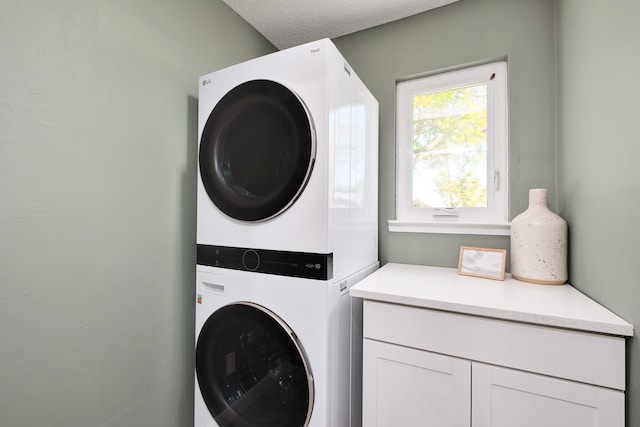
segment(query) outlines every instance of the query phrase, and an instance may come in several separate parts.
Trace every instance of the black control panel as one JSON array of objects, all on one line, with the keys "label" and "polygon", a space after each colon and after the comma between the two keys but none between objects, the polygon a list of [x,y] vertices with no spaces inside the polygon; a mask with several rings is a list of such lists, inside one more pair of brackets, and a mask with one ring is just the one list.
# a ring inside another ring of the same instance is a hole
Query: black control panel
[{"label": "black control panel", "polygon": [[197,264],[207,266],[287,276],[323,280],[328,280],[332,278],[333,268],[333,254],[320,254],[232,247],[197,244]]}]

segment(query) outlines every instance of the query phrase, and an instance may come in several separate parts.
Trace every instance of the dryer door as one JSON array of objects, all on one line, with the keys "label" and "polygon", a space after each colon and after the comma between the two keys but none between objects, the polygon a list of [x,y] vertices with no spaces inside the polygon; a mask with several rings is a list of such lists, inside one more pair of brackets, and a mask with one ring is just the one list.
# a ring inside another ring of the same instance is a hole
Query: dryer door
[{"label": "dryer door", "polygon": [[306,356],[295,335],[284,322],[273,313],[258,305],[249,303],[236,303],[221,308],[212,314],[204,324],[197,341],[196,354],[196,375],[203,399],[219,427],[302,427],[308,424],[312,412],[314,387],[313,380]]},{"label": "dryer door", "polygon": [[228,216],[242,221],[261,221],[275,217],[290,207],[301,194],[311,174],[316,154],[316,137],[311,117],[303,101],[293,92],[277,82],[266,80],[255,80],[241,84],[230,91],[220,100],[211,113],[204,127],[200,143],[199,163],[201,176],[204,188],[215,205]]}]

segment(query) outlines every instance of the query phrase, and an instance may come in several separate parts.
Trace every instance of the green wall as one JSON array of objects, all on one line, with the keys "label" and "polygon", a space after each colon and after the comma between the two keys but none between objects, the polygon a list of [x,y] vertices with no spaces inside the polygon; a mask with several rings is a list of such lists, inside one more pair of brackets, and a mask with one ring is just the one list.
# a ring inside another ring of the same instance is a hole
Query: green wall
[{"label": "green wall", "polygon": [[553,0],[463,0],[419,15],[336,39],[336,44],[380,103],[380,174],[379,181],[380,255],[382,263],[395,262],[457,267],[459,247],[463,245],[502,248],[509,248],[509,236],[486,236],[398,233],[388,231],[387,220],[395,218],[395,88],[396,80],[468,64],[487,62],[506,58],[509,67],[510,161],[510,217],[525,211],[528,204],[528,189],[533,188],[548,188],[551,209],[556,207],[556,175],[555,46],[555,4]]},{"label": "green wall", "polygon": [[[456,3],[416,16],[336,39],[336,44],[380,102],[380,261],[447,266],[455,266],[460,244],[508,248],[508,237],[389,233],[385,220],[394,218],[395,176],[395,80],[443,69],[506,57],[509,65],[510,122],[511,218],[526,209],[528,189],[538,187],[549,188],[550,207],[566,218],[569,224],[569,259],[570,283],[638,328],[640,324],[640,280],[635,265],[640,237],[640,182],[637,163],[640,153],[637,128],[640,87],[636,82],[640,63],[638,51],[640,4],[637,0],[617,0],[611,3],[592,0],[463,0]],[[627,426],[640,426],[640,346],[635,338],[628,344]]]},{"label": "green wall", "polygon": [[[10,426],[187,426],[191,424],[195,213],[197,77],[210,71],[276,50],[219,0],[143,0],[19,2],[0,0],[0,343],[0,424]],[[630,322],[640,325],[640,281],[633,265],[639,233],[640,186],[634,160],[640,155],[635,128],[639,86],[634,82],[640,63],[638,51],[640,4],[635,0],[557,0],[531,0],[464,0],[433,11],[337,39],[337,45],[380,102],[380,261],[455,266],[460,244],[508,248],[508,237],[389,233],[385,221],[394,217],[395,153],[394,126],[395,80],[457,66],[507,58],[509,65],[511,136],[511,217],[526,209],[528,188],[548,187],[551,204],[570,224],[570,276],[572,284]],[[640,347],[635,340],[629,345],[628,426],[640,425]]]},{"label": "green wall", "polygon": [[0,425],[10,427],[168,426],[184,427],[192,424],[195,256],[195,213],[198,76],[231,64],[273,51],[274,47],[219,0],[115,0],[94,2],[82,0],[0,1]]},{"label": "green wall", "polygon": [[[640,66],[640,2],[636,0],[619,0],[608,2],[593,0],[559,0],[557,17],[558,39],[558,163],[560,190],[560,214],[567,219],[570,229],[570,280],[573,285],[634,325],[636,332],[640,327],[640,277],[637,266],[640,237],[640,178],[638,163],[640,152],[638,124],[640,89],[638,82]],[[628,343],[627,426],[640,426],[640,344],[636,336]]]}]

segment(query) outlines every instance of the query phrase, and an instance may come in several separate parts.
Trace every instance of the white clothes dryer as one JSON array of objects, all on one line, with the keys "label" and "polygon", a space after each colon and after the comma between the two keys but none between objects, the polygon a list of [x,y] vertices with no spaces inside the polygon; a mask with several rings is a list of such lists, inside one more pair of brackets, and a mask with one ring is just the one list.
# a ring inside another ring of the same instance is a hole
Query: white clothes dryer
[{"label": "white clothes dryer", "polygon": [[[338,280],[377,261],[378,103],[329,39],[325,39],[271,54],[205,75],[200,78],[198,123],[199,155],[197,226],[198,265],[222,266],[225,250],[248,252],[247,264],[223,265],[228,268],[251,269],[257,272],[273,273],[291,253],[319,258],[301,265],[294,275],[325,280],[333,278]],[[212,252],[221,255],[211,260]]]},{"label": "white clothes dryer", "polygon": [[351,398],[351,394],[360,390],[362,334],[361,325],[352,321],[360,317],[361,304],[348,296],[349,288],[377,268],[377,263],[337,283],[322,280],[297,278],[202,266],[197,269],[195,413],[195,427],[317,427],[361,425],[361,400]]}]

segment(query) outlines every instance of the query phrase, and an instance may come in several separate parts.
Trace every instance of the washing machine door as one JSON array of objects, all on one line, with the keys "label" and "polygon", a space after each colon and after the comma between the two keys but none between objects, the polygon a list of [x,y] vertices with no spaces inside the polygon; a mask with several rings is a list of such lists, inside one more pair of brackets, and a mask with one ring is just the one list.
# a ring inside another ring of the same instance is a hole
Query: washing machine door
[{"label": "washing machine door", "polygon": [[212,111],[204,127],[200,143],[199,162],[201,178],[205,189],[213,203],[226,215],[242,221],[261,221],[270,219],[280,214],[290,207],[301,194],[311,174],[316,156],[316,138],[312,119],[303,101],[292,91],[280,83],[268,80],[253,80],[241,84],[230,91],[220,100]]},{"label": "washing machine door", "polygon": [[293,332],[279,317],[259,305],[248,303],[236,303],[221,308],[212,314],[203,325],[197,341],[196,354],[196,373],[199,386],[204,401],[219,427],[302,427],[308,424],[312,411],[314,390],[313,379],[304,351]]}]

